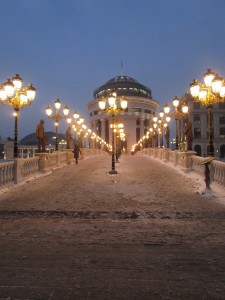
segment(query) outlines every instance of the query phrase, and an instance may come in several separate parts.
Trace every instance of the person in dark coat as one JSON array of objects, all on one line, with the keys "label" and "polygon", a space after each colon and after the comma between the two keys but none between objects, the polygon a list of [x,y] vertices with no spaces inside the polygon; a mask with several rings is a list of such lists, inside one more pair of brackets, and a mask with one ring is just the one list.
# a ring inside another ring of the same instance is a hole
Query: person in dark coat
[{"label": "person in dark coat", "polygon": [[76,163],[77,165],[78,163],[79,154],[81,154],[81,151],[78,145],[76,143],[74,146],[74,151],[73,149],[74,156]]}]

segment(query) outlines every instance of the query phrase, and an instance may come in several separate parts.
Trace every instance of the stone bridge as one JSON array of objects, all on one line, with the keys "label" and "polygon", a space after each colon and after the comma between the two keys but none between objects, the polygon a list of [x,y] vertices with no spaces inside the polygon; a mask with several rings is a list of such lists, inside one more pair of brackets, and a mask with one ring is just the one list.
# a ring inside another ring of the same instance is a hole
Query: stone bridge
[{"label": "stone bridge", "polygon": [[195,172],[196,176],[189,176],[192,172],[186,173],[168,161],[164,162],[148,153],[143,152],[133,156],[123,156],[116,165],[118,175],[109,175],[112,158],[108,155],[86,155],[77,165],[72,162],[64,164],[62,168],[52,168],[50,172],[40,172],[36,178],[28,177],[19,184],[3,189],[0,194],[0,299],[49,299],[136,299],[223,299],[225,291],[225,259],[224,255],[225,239],[225,212],[224,199],[215,194],[203,195],[200,188],[204,185],[204,177]]}]

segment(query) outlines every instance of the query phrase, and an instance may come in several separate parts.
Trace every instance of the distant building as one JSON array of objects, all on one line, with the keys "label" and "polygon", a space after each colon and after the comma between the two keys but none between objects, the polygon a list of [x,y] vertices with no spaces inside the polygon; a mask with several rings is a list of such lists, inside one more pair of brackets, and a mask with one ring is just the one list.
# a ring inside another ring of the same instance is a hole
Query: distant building
[{"label": "distant building", "polygon": [[[37,145],[38,142],[37,138],[36,133],[31,133],[20,140],[19,145]],[[56,136],[55,132],[49,131],[50,132],[45,132],[45,134],[47,138],[46,145],[55,145],[55,136]],[[58,134],[59,143],[64,142],[65,142],[65,134]]]},{"label": "distant building", "polygon": [[148,129],[152,123],[152,118],[159,106],[158,102],[152,98],[152,94],[151,89],[141,84],[136,80],[130,77],[121,75],[113,78],[95,90],[93,94],[94,99],[86,105],[89,112],[90,117],[91,129],[99,136],[108,143],[111,144],[111,131],[110,125],[112,121],[110,113],[104,113],[100,110],[98,102],[101,97],[107,98],[115,89],[117,93],[118,98],[125,96],[128,103],[127,109],[123,112],[116,113],[115,121],[124,124],[124,131],[126,135],[126,140],[124,144],[125,149],[130,152],[132,145],[136,144],[144,134],[146,134]]},{"label": "distant building", "polygon": [[[181,103],[185,103],[189,106],[189,111],[188,115],[189,119],[192,123],[193,129],[193,137],[194,139],[192,145],[193,150],[197,152],[197,155],[202,156],[207,156],[208,134],[207,130],[208,124],[207,108],[199,102],[194,101],[190,94],[184,94],[181,98]],[[213,114],[213,142],[214,146],[215,156],[221,158],[225,158],[225,103],[219,103],[214,105],[212,110]]]},{"label": "distant building", "polygon": [[0,159],[4,159],[5,157],[5,145],[8,144],[13,143],[14,141],[12,138],[8,137],[6,138],[1,138],[0,143]]}]

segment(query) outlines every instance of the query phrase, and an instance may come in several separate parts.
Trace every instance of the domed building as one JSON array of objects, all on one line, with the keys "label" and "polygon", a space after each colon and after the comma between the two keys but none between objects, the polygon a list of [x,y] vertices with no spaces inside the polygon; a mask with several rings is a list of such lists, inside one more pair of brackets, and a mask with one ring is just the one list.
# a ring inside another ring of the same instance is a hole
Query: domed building
[{"label": "domed building", "polygon": [[111,131],[110,125],[112,121],[111,114],[103,111],[99,108],[99,100],[103,97],[107,99],[114,90],[117,94],[117,100],[124,96],[128,102],[126,110],[124,111],[117,112],[115,116],[115,123],[124,123],[125,140],[124,147],[127,153],[129,153],[133,145],[140,140],[140,139],[147,131],[152,122],[152,118],[159,106],[158,102],[152,98],[152,93],[151,89],[138,82],[138,81],[128,76],[121,75],[113,78],[95,90],[93,94],[93,100],[86,105],[90,116],[91,130],[108,143],[111,144]]}]

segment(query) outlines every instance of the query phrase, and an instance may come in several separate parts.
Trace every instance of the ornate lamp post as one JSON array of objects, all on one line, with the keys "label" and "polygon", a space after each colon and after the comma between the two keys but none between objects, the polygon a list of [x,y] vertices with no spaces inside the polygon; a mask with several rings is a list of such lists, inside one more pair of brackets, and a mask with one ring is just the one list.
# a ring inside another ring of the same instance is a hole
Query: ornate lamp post
[{"label": "ornate lamp post", "polygon": [[79,143],[78,144],[81,149],[83,146],[83,132],[82,134],[83,129],[87,129],[83,127],[87,125],[82,124],[84,123],[84,118],[80,116],[77,112],[78,111],[74,111],[73,116],[73,122],[71,117],[67,117],[67,122],[70,124],[72,124],[72,127],[74,131],[74,137],[75,143]]},{"label": "ornate lamp post", "polygon": [[164,110],[166,109],[168,112],[168,116],[169,116],[175,119],[176,132],[175,145],[175,149],[178,150],[179,146],[178,126],[178,120],[186,116],[187,116],[188,110],[188,106],[185,104],[183,104],[181,110],[183,111],[179,111],[178,109],[180,102],[180,101],[176,95],[173,100],[174,113],[169,113],[170,109],[169,105],[167,104],[165,105]]},{"label": "ornate lamp post", "polygon": [[[160,148],[163,148],[163,127],[165,127],[165,129],[168,125],[169,120],[170,122],[170,117],[169,117],[161,110],[159,113],[159,118],[156,116],[153,117],[153,127],[156,131],[157,125],[157,121],[159,125],[158,129],[158,133],[160,134]],[[165,120],[162,118],[166,117],[166,119]]]},{"label": "ornate lamp post", "polygon": [[118,159],[120,155],[121,150],[120,137],[120,133],[124,132],[124,124],[120,123],[116,123],[115,125],[114,123],[114,128],[113,130],[116,135],[116,139],[115,141],[116,147],[115,145],[116,150],[115,152],[116,160],[117,164],[119,162]]},{"label": "ornate lamp post", "polygon": [[[121,128],[117,130],[117,142],[118,140],[117,147],[117,162],[119,157],[120,158],[122,151],[123,142],[125,138],[125,135],[124,130],[121,126]],[[124,125],[122,124],[121,124],[122,126]]]},{"label": "ornate lamp post", "polygon": [[152,147],[153,147],[154,131],[153,127],[150,127],[147,133],[147,136],[149,140],[149,146]]},{"label": "ornate lamp post", "polygon": [[158,125],[157,123],[158,119],[157,116],[154,116],[153,119],[153,123],[154,121],[153,126],[153,131],[154,143],[154,147],[158,147],[158,127],[157,129]]},{"label": "ornate lamp post", "polygon": [[204,83],[199,83],[196,78],[193,81],[190,85],[190,92],[193,98],[197,101],[201,103],[206,106],[208,114],[208,149],[208,156],[214,156],[213,134],[212,115],[212,109],[214,104],[225,101],[225,81],[216,74],[209,69],[208,69],[204,75]]},{"label": "ornate lamp post", "polygon": [[109,170],[109,174],[117,174],[117,172],[115,169],[115,155],[114,136],[114,132],[115,116],[117,112],[124,111],[127,107],[127,101],[123,96],[120,100],[120,104],[121,108],[119,108],[117,107],[118,101],[116,92],[113,92],[108,98],[108,108],[106,108],[106,100],[105,98],[101,98],[99,101],[99,106],[102,112],[109,113],[111,114],[112,126],[112,168],[110,172]]},{"label": "ornate lamp post", "polygon": [[55,112],[53,115],[53,109],[49,104],[46,109],[46,113],[49,119],[53,119],[55,120],[56,136],[55,146],[55,150],[58,151],[58,124],[60,119],[66,119],[69,113],[69,109],[67,105],[64,106],[63,111],[63,115],[59,113],[59,111],[61,107],[61,101],[58,99],[56,99],[54,103],[55,107]]},{"label": "ornate lamp post", "polygon": [[3,83],[0,87],[0,100],[3,105],[5,105],[13,107],[14,109],[15,124],[14,131],[14,158],[18,158],[18,114],[19,110],[24,108],[25,106],[30,105],[31,105],[35,97],[36,89],[31,85],[33,84],[29,84],[28,87],[22,88],[23,79],[21,78],[19,74],[15,74],[17,75],[11,79],[8,79],[7,82]]}]

